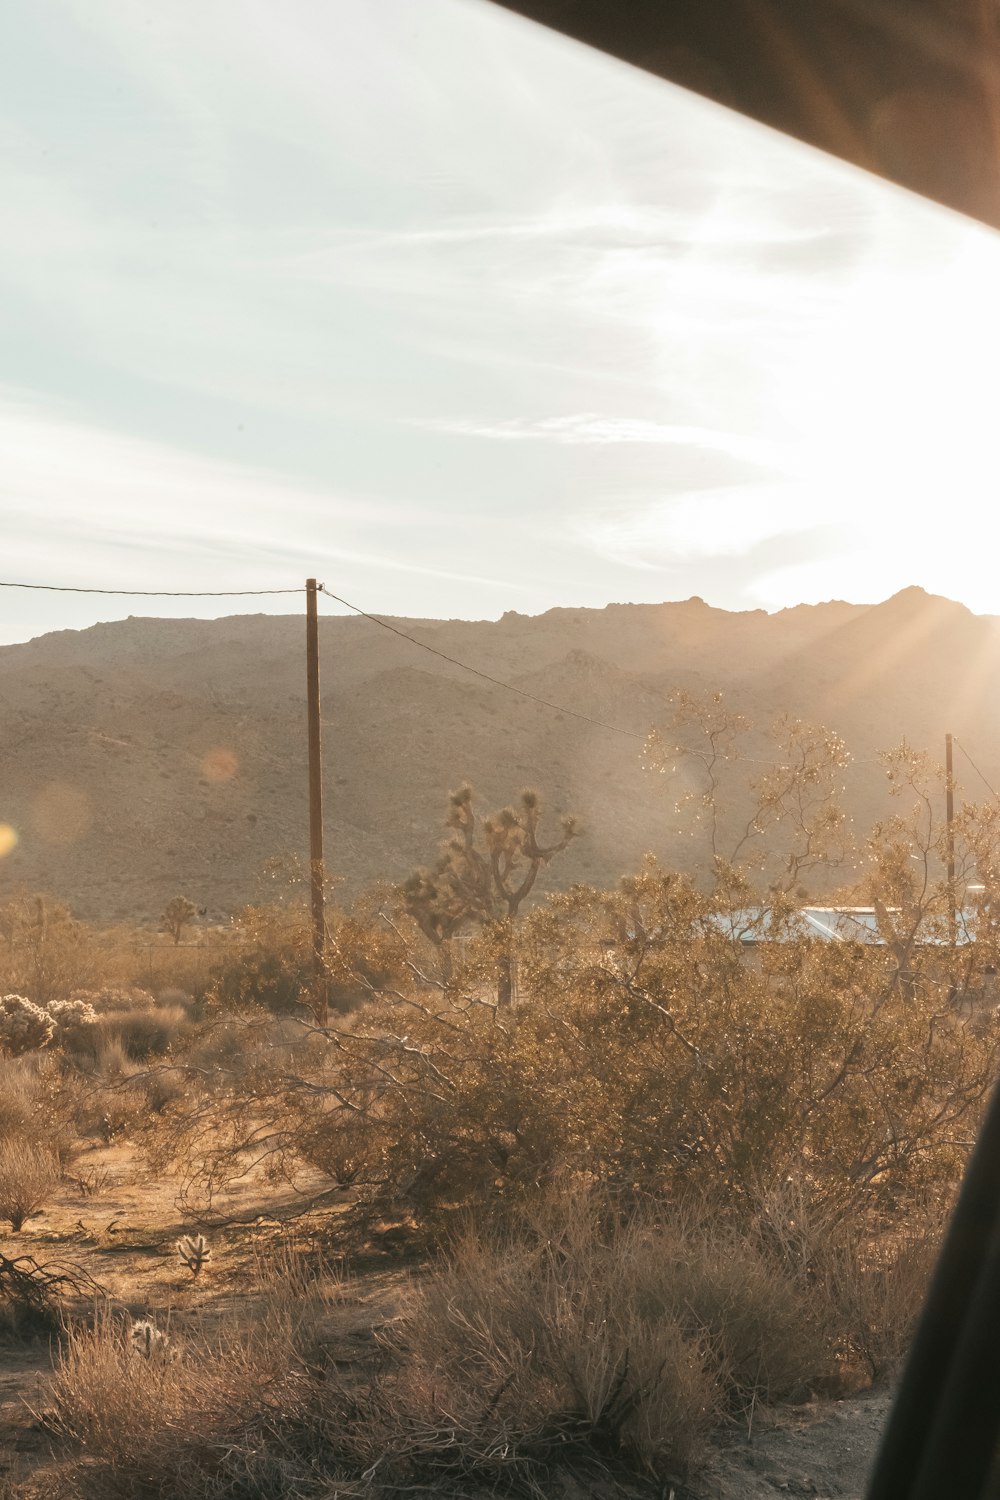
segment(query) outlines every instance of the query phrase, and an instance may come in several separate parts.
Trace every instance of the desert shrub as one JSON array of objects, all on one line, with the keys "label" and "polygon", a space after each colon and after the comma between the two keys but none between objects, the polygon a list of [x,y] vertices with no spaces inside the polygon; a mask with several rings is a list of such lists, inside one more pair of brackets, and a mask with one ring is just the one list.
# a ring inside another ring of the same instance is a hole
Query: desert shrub
[{"label": "desert shrub", "polygon": [[911,1208],[945,1193],[959,1174],[1000,1061],[1000,1020],[980,1015],[973,1027],[947,1005],[947,985],[931,983],[936,950],[928,950],[926,985],[902,985],[890,950],[812,940],[796,931],[792,910],[774,902],[767,912],[771,941],[750,962],[736,924],[746,895],[734,878],[730,929],[713,899],[651,865],[612,893],[579,888],[555,898],[524,921],[518,945],[522,1004],[498,1007],[490,993],[497,969],[489,932],[469,942],[448,983],[417,982],[372,999],[300,1048],[280,1049],[263,1023],[256,1034],[244,1018],[240,1057],[219,1071],[217,1131],[201,1135],[208,1179],[221,1182],[226,1149],[241,1171],[266,1121],[268,1146],[360,1186],[368,1197],[441,1223],[459,1206],[505,1213],[568,1173],[622,1192],[714,1201],[722,1218],[750,1223],[760,1182],[801,1183],[830,1222],[904,1225]]},{"label": "desert shrub", "polygon": [[16,1140],[37,1146],[55,1155],[64,1163],[72,1156],[81,1104],[80,1091],[74,1080],[65,1076],[56,1058],[44,1053],[30,1053],[14,1058],[0,1057],[0,1140]]},{"label": "desert shrub", "polygon": [[311,961],[307,949],[288,949],[280,951],[253,951],[236,954],[214,970],[209,995],[212,1002],[229,1011],[242,1010],[251,1005],[258,1005],[277,1015],[293,1015],[303,1013],[312,977]]},{"label": "desert shrub", "polygon": [[814,1274],[820,1285],[819,1294],[840,1334],[845,1355],[858,1361],[861,1370],[874,1384],[896,1377],[905,1360],[940,1248],[942,1227],[938,1213],[932,1213],[927,1220],[917,1220],[894,1227],[890,1234],[864,1236],[847,1224],[839,1225],[837,1234],[822,1246],[816,1258]]},{"label": "desert shrub", "polygon": [[17,1336],[29,1336],[57,1333],[65,1326],[67,1300],[85,1298],[94,1300],[106,1297],[105,1289],[79,1267],[63,1264],[41,1263],[29,1254],[10,1256],[0,1253],[0,1329]]},{"label": "desert shrub", "polygon": [[[469,1443],[482,1444],[482,1452],[529,1451],[541,1437],[584,1440],[600,1451],[621,1452],[637,1465],[667,1476],[689,1461],[722,1411],[744,1412],[755,1403],[805,1396],[810,1381],[828,1372],[833,1357],[806,1299],[789,1275],[753,1241],[715,1225],[645,1211],[619,1216],[578,1195],[558,1198],[505,1231],[469,1232],[421,1285],[415,1312],[401,1330],[410,1357],[401,1374],[400,1402],[426,1403],[453,1416]],[[421,1419],[430,1422],[433,1410],[425,1405]]]},{"label": "desert shrub", "polygon": [[242,909],[234,920],[234,947],[212,971],[207,1000],[224,1010],[241,1012],[252,1006],[260,1006],[277,1015],[299,1015],[307,999],[312,979],[310,917],[307,909],[300,901],[287,904],[253,905]]},{"label": "desert shrub", "polygon": [[947,1009],[948,974],[936,974],[937,952],[925,950],[921,984],[902,984],[895,954],[887,948],[814,940],[797,931],[794,911],[775,902],[766,911],[769,938],[751,963],[739,938],[746,891],[734,878],[729,931],[720,908],[720,891],[708,898],[652,864],[613,894],[579,890],[557,898],[530,920],[522,955],[522,976],[532,998],[524,1045],[546,1057],[545,1070],[566,1152],[605,1180],[716,1193],[734,1206],[748,1202],[758,1181],[809,1180],[814,1196],[844,1217],[874,1206],[891,1215],[954,1182],[961,1170],[1000,1059],[1000,1025],[995,1017],[979,1031]]},{"label": "desert shrub", "polygon": [[407,955],[396,934],[361,902],[357,912],[338,915],[328,937],[327,964],[329,974],[328,995],[331,1010],[347,1015],[382,991],[404,986],[409,976],[406,964]]},{"label": "desert shrub", "polygon": [[601,1253],[597,1245],[475,1239],[464,1240],[422,1289],[416,1309],[401,1331],[412,1353],[400,1372],[395,1398],[403,1428],[440,1433],[448,1412],[462,1453],[454,1456],[483,1483],[533,1464],[541,1465],[572,1444],[592,1444],[600,1454],[621,1454],[666,1478],[696,1454],[720,1408],[708,1341],[697,1333],[687,1334],[668,1303],[648,1297],[648,1289],[635,1281],[627,1253]]},{"label": "desert shrub", "polygon": [[103,1040],[98,1024],[92,1050],[74,1058],[74,1071],[66,1078],[77,1090],[78,1100],[73,1115],[78,1136],[97,1139],[107,1144],[119,1138],[132,1136],[144,1122],[151,1127],[152,1100],[145,1087],[147,1070],[128,1056],[118,1039]]},{"label": "desert shrub", "polygon": [[106,1144],[125,1138],[132,1137],[149,1125],[150,1107],[145,1091],[139,1081],[133,1082],[126,1072],[120,1081],[111,1081],[93,1097],[92,1131]]},{"label": "desert shrub", "polygon": [[52,1152],[17,1137],[0,1138],[0,1219],[8,1221],[15,1233],[20,1231],[26,1219],[37,1213],[57,1182],[60,1174],[58,1160]]},{"label": "desert shrub", "polygon": [[576,1247],[563,1262],[528,1233],[524,1244],[463,1246],[416,1296],[393,1332],[385,1331],[382,1358],[346,1379],[337,1364],[336,1326],[322,1292],[296,1286],[265,1302],[253,1327],[225,1326],[222,1336],[170,1337],[172,1356],[161,1355],[158,1340],[105,1316],[67,1336],[47,1399],[53,1426],[82,1458],[76,1474],[90,1494],[294,1494],[317,1498],[362,1484],[373,1497],[428,1486],[447,1492],[542,1493],[553,1466],[576,1462],[596,1475],[615,1459],[673,1475],[701,1441],[715,1411],[716,1387],[707,1340],[684,1328],[659,1306],[642,1307],[626,1271],[602,1289],[595,1278],[609,1271],[608,1261]]},{"label": "desert shrub", "polygon": [[[236,918],[234,948],[214,970],[208,1000],[226,1010],[240,1012],[255,1004],[278,1016],[300,1016],[309,1009],[313,988],[310,914],[305,904],[295,903],[245,907]],[[332,915],[327,936],[327,997],[332,1010],[346,1014],[374,994],[401,981],[406,967],[395,935],[371,913],[361,909],[357,913]]]},{"label": "desert shrub", "polygon": [[108,1011],[101,1016],[95,1034],[101,1046],[118,1042],[129,1059],[138,1060],[165,1055],[175,1046],[187,1019],[186,1012],[180,1007],[155,1007],[148,1009],[135,1008],[121,1012]]},{"label": "desert shrub", "polygon": [[172,1105],[185,1098],[188,1092],[187,1076],[183,1070],[160,1067],[153,1069],[136,1081],[136,1086],[140,1088],[151,1112],[155,1115],[161,1115]]},{"label": "desert shrub", "polygon": [[155,1001],[156,1007],[170,1010],[182,1009],[188,1021],[199,1022],[204,1018],[205,1008],[204,1003],[187,991],[176,987],[166,987],[156,994]]},{"label": "desert shrub", "polygon": [[86,981],[96,968],[96,952],[92,935],[84,925],[73,918],[69,910],[43,896],[17,896],[0,906],[0,986],[22,993],[40,1007],[54,999],[67,997],[71,989]]},{"label": "desert shrub", "polygon": [[130,1059],[120,1039],[113,1036],[108,1038],[103,1032],[99,1032],[96,1038],[92,1072],[97,1079],[108,1081],[116,1081],[129,1075],[133,1070]]},{"label": "desert shrub", "polygon": [[37,1115],[38,1093],[37,1078],[34,1072],[23,1066],[21,1058],[0,1058],[0,1140],[11,1138],[24,1138],[33,1133]]},{"label": "desert shrub", "polygon": [[576,1173],[620,1191],[714,1200],[723,1215],[750,1222],[759,1182],[801,1182],[832,1223],[881,1215],[888,1225],[905,1223],[909,1207],[943,1194],[960,1173],[985,1099],[1000,1064],[1000,1020],[979,1016],[974,1027],[947,1006],[947,985],[902,986],[889,950],[813,940],[796,931],[792,909],[775,904],[767,912],[771,941],[751,963],[736,929],[744,889],[734,882],[732,928],[727,929],[713,900],[652,865],[611,894],[580,888],[554,899],[525,920],[520,937],[521,1005],[501,1008],[489,996],[496,966],[489,932],[471,942],[450,983],[386,993],[331,1024],[321,1049],[290,1055],[288,1068],[253,1073],[254,1111],[306,1160],[428,1219],[478,1204],[492,1213],[530,1198],[564,1173]]},{"label": "desert shrub", "polygon": [[304,1281],[294,1268],[285,1267],[282,1290],[265,1286],[251,1323],[224,1322],[218,1334],[196,1327],[184,1337],[151,1324],[100,1315],[88,1326],[69,1327],[49,1389],[50,1421],[67,1449],[81,1454],[76,1476],[83,1493],[96,1495],[183,1494],[193,1500],[226,1494],[261,1496],[294,1493],[319,1499],[330,1492],[330,1481],[343,1474],[336,1416],[351,1405],[343,1396],[334,1365],[324,1352],[325,1325],[339,1289]]},{"label": "desert shrub", "polygon": [[[144,943],[136,956],[133,972],[146,989],[159,996],[164,992],[180,990],[200,1003],[211,985],[213,970],[224,961],[233,946],[233,934],[229,929],[211,930],[198,932],[196,941],[177,946],[168,941],[155,944]],[[179,1003],[168,998],[165,1003]]]},{"label": "desert shrub", "polygon": [[192,996],[184,990],[174,987],[168,987],[160,990],[156,993],[154,1000],[156,1005],[164,1005],[169,1007],[189,1005],[192,1001]]},{"label": "desert shrub", "polygon": [[45,1046],[51,1041],[56,1029],[55,1022],[45,1009],[23,996],[15,994],[0,995],[0,1051],[10,1056],[16,1056]]},{"label": "desert shrub", "polygon": [[70,1326],[64,1340],[51,1388],[52,1424],[56,1431],[82,1445],[91,1456],[121,1470],[140,1465],[153,1439],[171,1430],[182,1431],[187,1370],[179,1361],[144,1358],[141,1348],[131,1337],[131,1326],[116,1321],[107,1313],[100,1313],[91,1327]]},{"label": "desert shrub", "polygon": [[887,1225],[884,1220],[844,1219],[812,1201],[807,1185],[786,1180],[759,1192],[755,1229],[768,1254],[775,1255],[811,1299],[827,1335],[845,1368],[855,1367],[859,1376],[878,1383],[895,1375],[904,1360],[942,1242],[949,1206],[948,1199],[912,1206],[904,1220]]},{"label": "desert shrub", "polygon": [[225,1017],[213,1021],[199,1030],[185,1048],[185,1061],[194,1067],[207,1073],[217,1071],[226,1077],[241,1070],[249,1049],[254,1032],[248,1033],[248,1027],[244,1019],[233,1017]]},{"label": "desert shrub", "polygon": [[551,1492],[556,1471],[602,1487],[640,1471],[669,1489],[697,1456],[714,1422],[771,1400],[797,1396],[830,1374],[834,1352],[826,1327],[780,1249],[726,1222],[648,1208],[622,1212],[606,1197],[556,1193],[500,1230],[467,1230],[412,1288],[395,1318],[381,1329],[369,1359],[343,1370],[343,1338],[372,1318],[367,1303],[280,1257],[266,1273],[252,1323],[226,1318],[211,1333],[195,1325],[183,1333],[101,1315],[90,1326],[71,1329],[63,1345],[47,1402],[53,1425],[79,1459],[73,1477],[87,1496],[184,1495],[194,1500],[230,1495],[297,1494],[307,1500],[360,1490],[377,1500],[404,1493],[540,1495]]}]

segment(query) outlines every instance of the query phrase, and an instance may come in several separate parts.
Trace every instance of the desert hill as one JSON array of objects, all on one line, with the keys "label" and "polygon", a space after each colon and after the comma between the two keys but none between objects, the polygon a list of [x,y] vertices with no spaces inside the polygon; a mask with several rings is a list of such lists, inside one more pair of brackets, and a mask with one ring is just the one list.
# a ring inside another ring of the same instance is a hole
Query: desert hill
[{"label": "desert hill", "polygon": [[[257,615],[211,621],[131,619],[0,648],[0,821],[16,828],[20,843],[0,863],[0,896],[20,888],[49,890],[87,917],[155,920],[169,897],[183,891],[219,917],[255,896],[260,866],[274,854],[307,853],[303,618]],[[681,603],[552,610],[536,618],[508,612],[500,621],[392,621],[427,644],[535,695],[640,736],[665,717],[671,689],[718,691],[761,726],[784,710],[841,732],[859,762],[848,774],[849,799],[861,828],[885,805],[873,752],[906,739],[941,756],[945,731],[952,731],[994,785],[1000,784],[1000,621],[911,588],[876,607],[836,602],[781,611],[729,613],[694,599]],[[694,856],[672,838],[671,797],[640,764],[641,742],[542,706],[459,670],[362,618],[320,619],[328,861],[353,890],[377,878],[398,878],[433,855],[448,789],[470,779],[489,806],[501,805],[526,783],[540,787],[550,812],[578,812],[588,830],[552,871],[551,880],[613,882],[651,849],[674,864]],[[973,798],[986,792],[961,755],[955,770]]]}]

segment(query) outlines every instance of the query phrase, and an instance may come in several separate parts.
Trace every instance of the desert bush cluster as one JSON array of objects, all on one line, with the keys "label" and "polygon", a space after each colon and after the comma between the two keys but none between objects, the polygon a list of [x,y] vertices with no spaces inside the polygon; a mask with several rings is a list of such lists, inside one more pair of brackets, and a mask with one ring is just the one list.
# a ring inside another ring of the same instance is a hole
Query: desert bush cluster
[{"label": "desert bush cluster", "polygon": [[[721,1230],[713,1215],[655,1205],[627,1207],[577,1187],[551,1191],[500,1228],[467,1227],[426,1274],[412,1282],[358,1365],[342,1358],[359,1294],[349,1279],[322,1266],[280,1268],[280,1281],[263,1277],[252,1322],[214,1329],[191,1322],[183,1329],[106,1313],[70,1329],[50,1387],[50,1422],[68,1449],[85,1452],[88,1462],[73,1472],[73,1493],[82,1495],[303,1496],[497,1493],[540,1497],[572,1475],[583,1490],[613,1488],[620,1473],[668,1485],[696,1458],[714,1425],[729,1420],[749,1429],[766,1403],[799,1399],[830,1366],[830,1341],[859,1337],[858,1296],[874,1286],[817,1298],[814,1286],[838,1255],[816,1223],[805,1228],[818,1260],[808,1269],[775,1234],[764,1203],[755,1224]],[[902,1250],[896,1254],[896,1274],[912,1302],[921,1273]]]},{"label": "desert bush cluster", "polygon": [[[672,1485],[720,1422],[752,1426],[762,1409],[890,1377],[903,1355],[944,1219],[1000,1062],[994,978],[1000,959],[995,880],[1000,871],[1000,818],[968,803],[945,836],[934,768],[906,748],[885,758],[892,813],[870,833],[846,904],[864,906],[872,921],[832,941],[801,920],[803,880],[841,859],[850,838],[836,796],[845,753],[835,735],[785,724],[779,766],[759,776],[757,814],[730,839],[718,762],[743,731],[718,703],[681,701],[674,726],[685,744],[649,743],[653,769],[693,758],[679,817],[694,816],[710,845],[701,883],[650,860],[611,891],[582,886],[526,904],[548,865],[580,831],[572,819],[546,844],[538,796],[482,820],[467,787],[452,795],[439,857],[400,886],[377,889],[330,917],[322,995],[311,971],[308,909],[297,895],[245,908],[196,988],[166,982],[153,994],[121,962],[102,974],[92,935],[25,902],[0,979],[23,976],[0,1008],[0,1215],[19,1233],[85,1141],[125,1141],[149,1172],[173,1179],[178,1204],[204,1227],[221,1221],[220,1198],[233,1182],[316,1183],[340,1196],[334,1251],[387,1222],[407,1230],[427,1262],[359,1365],[339,1359],[336,1327],[357,1300],[348,1282],[323,1274],[259,1288],[259,1316],[204,1330],[129,1323],[112,1310],[68,1332],[51,1395],[76,1494],[210,1496],[550,1493],[554,1474],[574,1465],[582,1484],[624,1469]],[[199,1232],[176,1242],[192,1280],[212,1277],[207,1240]],[[975,873],[980,892],[973,917],[958,912],[955,883]],[[53,930],[87,957],[77,977],[58,959]]]}]

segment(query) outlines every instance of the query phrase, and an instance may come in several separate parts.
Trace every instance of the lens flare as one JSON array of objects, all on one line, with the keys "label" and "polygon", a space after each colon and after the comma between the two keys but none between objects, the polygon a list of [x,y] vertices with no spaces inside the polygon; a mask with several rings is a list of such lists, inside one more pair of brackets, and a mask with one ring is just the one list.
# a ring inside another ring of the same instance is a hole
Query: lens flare
[{"label": "lens flare", "polygon": [[19,841],[17,832],[10,824],[0,823],[0,860],[14,849]]},{"label": "lens flare", "polygon": [[34,799],[32,807],[32,821],[38,835],[44,842],[54,845],[70,845],[86,835],[92,823],[92,812],[88,797],[78,788],[63,782],[51,782],[44,787]]},{"label": "lens flare", "polygon": [[239,767],[238,757],[232,750],[224,747],[215,747],[204,754],[201,763],[201,771],[206,780],[216,783],[228,782],[237,774]]}]

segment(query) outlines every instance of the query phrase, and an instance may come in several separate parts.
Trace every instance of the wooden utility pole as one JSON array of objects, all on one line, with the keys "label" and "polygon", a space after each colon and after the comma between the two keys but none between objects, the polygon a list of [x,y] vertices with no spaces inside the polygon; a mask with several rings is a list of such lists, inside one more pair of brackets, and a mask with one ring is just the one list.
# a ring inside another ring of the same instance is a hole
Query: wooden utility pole
[{"label": "wooden utility pole", "polygon": [[306,638],[310,852],[313,972],[313,1008],[317,1023],[325,1026],[328,1021],[328,998],[325,950],[325,877],[323,839],[323,802],[317,597],[318,588],[316,579],[307,579],[306,584]]},{"label": "wooden utility pole", "polygon": [[957,922],[955,884],[954,806],[953,757],[953,738],[951,733],[946,733],[946,848],[949,925],[949,941],[952,949],[956,947],[957,935]]}]

